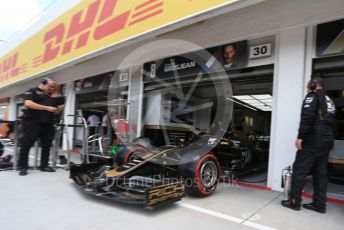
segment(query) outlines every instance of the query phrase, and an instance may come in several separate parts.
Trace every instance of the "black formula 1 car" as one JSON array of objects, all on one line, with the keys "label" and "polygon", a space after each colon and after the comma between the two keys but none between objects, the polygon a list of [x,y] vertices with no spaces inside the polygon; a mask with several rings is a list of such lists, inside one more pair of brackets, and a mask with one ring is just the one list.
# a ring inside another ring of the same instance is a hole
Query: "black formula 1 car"
[{"label": "black formula 1 car", "polygon": [[202,151],[204,147],[197,145],[190,145],[182,147],[165,146],[161,148],[150,148],[143,145],[135,144],[130,146],[122,147],[114,158],[122,165],[114,167],[112,163],[108,164],[100,161],[95,161],[91,163],[73,164],[70,168],[70,176],[79,186],[86,193],[96,196],[127,203],[144,205],[147,208],[153,208],[157,206],[178,201],[187,193],[196,196],[207,196],[213,193],[216,189],[219,177],[220,165],[215,155],[209,152]]},{"label": "black formula 1 car", "polygon": [[[134,144],[120,148],[115,157],[97,157],[91,158],[92,163],[75,164],[70,167],[70,176],[79,186],[84,192],[96,196],[127,203],[144,205],[147,208],[153,208],[161,205],[178,201],[186,194],[194,196],[209,196],[215,191],[224,167],[233,169],[247,160],[248,149],[239,147],[225,140],[205,135],[192,143],[185,146],[165,146],[158,148],[153,147],[147,142],[141,139]],[[225,159],[229,160],[228,167],[223,159],[226,153],[230,154]],[[120,165],[116,167],[113,165]]]}]

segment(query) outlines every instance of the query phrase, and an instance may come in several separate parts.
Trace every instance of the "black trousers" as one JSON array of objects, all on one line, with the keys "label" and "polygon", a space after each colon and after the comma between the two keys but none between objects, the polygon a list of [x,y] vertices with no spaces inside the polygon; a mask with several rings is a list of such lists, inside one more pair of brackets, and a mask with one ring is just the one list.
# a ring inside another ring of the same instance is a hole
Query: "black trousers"
[{"label": "black trousers", "polygon": [[96,132],[96,127],[94,126],[89,126],[89,136],[91,136],[95,134]]},{"label": "black trousers", "polygon": [[28,157],[30,149],[39,138],[40,140],[42,149],[41,154],[41,158],[40,167],[47,167],[48,165],[50,150],[51,145],[54,138],[55,130],[53,124],[34,123],[26,122],[25,125],[24,132],[23,136],[21,140],[21,144],[19,160],[19,167],[22,169],[28,169]]},{"label": "black trousers", "polygon": [[297,152],[295,161],[293,165],[293,171],[291,189],[291,197],[295,199],[296,202],[302,202],[301,194],[306,181],[306,177],[311,173],[313,177],[313,201],[317,206],[322,207],[326,206],[327,180],[327,170],[328,158],[329,152],[333,145],[333,142],[329,142],[321,144],[308,143],[310,144],[305,143],[300,151]]}]

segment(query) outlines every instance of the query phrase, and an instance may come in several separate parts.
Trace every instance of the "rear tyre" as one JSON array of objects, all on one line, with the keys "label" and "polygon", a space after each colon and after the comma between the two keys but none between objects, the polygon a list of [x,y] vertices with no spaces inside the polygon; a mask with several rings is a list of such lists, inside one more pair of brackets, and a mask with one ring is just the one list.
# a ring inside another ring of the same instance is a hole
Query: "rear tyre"
[{"label": "rear tyre", "polygon": [[196,196],[203,197],[208,196],[215,192],[217,185],[220,173],[220,167],[219,163],[217,159],[214,155],[208,153],[202,157],[198,160],[196,166],[193,170],[193,174],[188,182],[186,180],[187,193],[192,196]]}]

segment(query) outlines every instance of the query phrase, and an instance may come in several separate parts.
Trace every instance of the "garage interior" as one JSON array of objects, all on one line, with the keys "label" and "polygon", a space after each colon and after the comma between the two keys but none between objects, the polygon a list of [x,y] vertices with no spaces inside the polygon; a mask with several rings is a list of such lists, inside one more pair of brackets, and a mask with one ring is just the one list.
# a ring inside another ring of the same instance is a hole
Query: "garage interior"
[{"label": "garage interior", "polygon": [[[224,172],[228,170],[237,170],[236,175],[243,181],[263,186],[267,186],[267,173],[269,154],[270,133],[273,98],[272,85],[273,87],[273,65],[267,65],[263,66],[253,67],[226,71],[228,72],[212,82],[207,76],[203,76],[196,86],[194,84],[196,76],[182,76],[178,82],[174,79],[164,79],[164,84],[149,80],[144,83],[144,92],[143,115],[142,119],[144,123],[143,127],[142,136],[149,138],[155,146],[170,145],[174,145],[181,141],[189,142],[194,138],[193,133],[193,129],[199,129],[202,133],[207,133],[214,121],[217,106],[221,106],[223,99],[229,100],[232,104],[231,118],[220,118],[227,120],[227,126],[222,128],[226,130],[223,140],[231,142],[235,147],[240,148],[246,147],[250,149],[249,153],[244,156],[236,156],[228,158],[228,155],[233,155],[229,149],[217,154]],[[224,82],[223,78],[229,78],[232,89],[232,96],[225,98],[218,94],[216,87],[223,87]],[[173,87],[178,84],[182,89],[182,96],[178,98],[178,93],[173,91]],[[193,90],[189,101],[185,102],[183,96],[191,90]],[[242,163],[239,169],[237,164],[233,164],[234,159],[240,159]],[[182,104],[184,106],[178,107],[178,104]],[[180,112],[181,107],[185,110]],[[159,113],[163,119],[160,119]],[[178,117],[174,116],[177,113]]]}]

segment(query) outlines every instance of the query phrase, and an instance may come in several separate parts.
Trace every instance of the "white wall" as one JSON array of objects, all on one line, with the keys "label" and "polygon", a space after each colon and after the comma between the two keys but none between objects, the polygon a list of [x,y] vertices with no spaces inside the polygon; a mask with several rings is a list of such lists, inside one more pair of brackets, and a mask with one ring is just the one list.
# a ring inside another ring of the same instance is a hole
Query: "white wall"
[{"label": "white wall", "polygon": [[281,175],[282,169],[292,164],[295,156],[296,149],[294,144],[296,139],[299,119],[304,88],[304,73],[306,38],[306,28],[301,26],[282,31],[277,34],[277,43],[278,45],[276,62],[274,70],[274,84],[273,88],[274,94],[274,99],[272,117],[271,139],[268,178],[268,186],[275,190],[281,190]]},{"label": "white wall", "polygon": [[[72,81],[71,83],[67,84],[66,87],[66,98],[64,112],[64,118],[65,124],[74,124],[74,122],[75,118],[67,115],[75,115],[76,95],[74,89],[74,85]],[[73,142],[74,132],[75,128],[71,127],[66,127],[67,131],[63,136],[63,149],[66,150],[71,149],[73,146]]]},{"label": "white wall", "polygon": [[9,111],[8,120],[13,121],[16,119],[17,115],[16,116],[17,110],[17,105],[15,99],[14,95],[13,97],[12,95],[9,99],[9,106],[8,104]]},{"label": "white wall", "polygon": [[141,66],[140,66],[135,68],[135,67],[131,68],[130,74],[131,76],[129,86],[130,84],[128,99],[130,102],[128,113],[130,129],[130,139],[132,140],[137,137],[141,135],[142,123],[142,114],[143,92],[143,87],[142,76],[141,72],[142,72]]},{"label": "white wall", "polygon": [[147,110],[146,109],[145,116],[143,117],[144,123],[144,125],[158,125],[162,123],[162,93],[158,91],[157,90],[156,94],[151,94],[146,97],[146,108],[150,108]]}]

